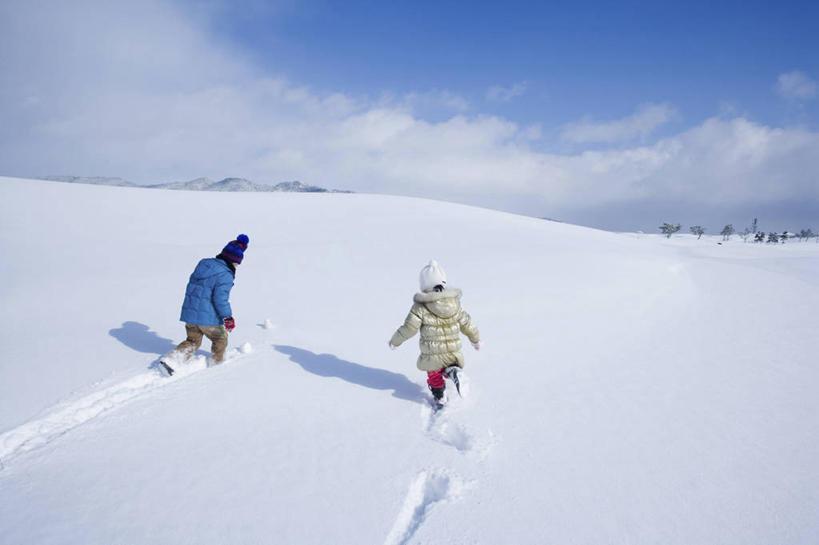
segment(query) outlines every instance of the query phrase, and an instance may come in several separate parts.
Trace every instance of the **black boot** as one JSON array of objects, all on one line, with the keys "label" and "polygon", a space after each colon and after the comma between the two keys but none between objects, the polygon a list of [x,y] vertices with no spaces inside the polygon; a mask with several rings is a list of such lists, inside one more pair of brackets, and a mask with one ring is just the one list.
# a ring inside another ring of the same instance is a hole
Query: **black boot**
[{"label": "black boot", "polygon": [[446,401],[444,394],[445,387],[438,388],[434,388],[430,386],[429,388],[432,393],[434,399],[434,403],[437,408],[443,407]]}]

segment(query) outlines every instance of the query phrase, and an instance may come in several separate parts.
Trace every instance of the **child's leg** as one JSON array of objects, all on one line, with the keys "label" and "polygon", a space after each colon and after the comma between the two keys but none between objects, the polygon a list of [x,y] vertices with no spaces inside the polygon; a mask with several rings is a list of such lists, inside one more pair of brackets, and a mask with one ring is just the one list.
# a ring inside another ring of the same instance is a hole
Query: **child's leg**
[{"label": "child's leg", "polygon": [[443,375],[443,369],[438,369],[437,371],[428,371],[428,384],[433,396],[437,402],[439,407],[442,406],[445,401],[444,393],[445,387],[445,383]]},{"label": "child's leg", "polygon": [[183,361],[187,361],[199,348],[202,342],[203,333],[197,325],[187,323],[185,324],[187,339],[179,344],[175,350],[181,357]]},{"label": "child's leg", "polygon": [[443,376],[443,368],[435,371],[428,371],[428,385],[432,388],[445,388],[445,382]]},{"label": "child's leg", "polygon": [[224,357],[224,353],[228,344],[228,335],[223,326],[210,326],[201,328],[202,332],[211,340],[212,345],[211,349],[213,357],[213,362],[217,364],[221,363]]}]

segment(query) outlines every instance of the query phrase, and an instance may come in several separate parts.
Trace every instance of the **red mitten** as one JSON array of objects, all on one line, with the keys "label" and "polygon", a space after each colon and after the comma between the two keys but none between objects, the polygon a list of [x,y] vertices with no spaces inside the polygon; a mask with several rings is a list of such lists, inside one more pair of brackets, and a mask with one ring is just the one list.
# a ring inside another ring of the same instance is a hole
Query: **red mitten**
[{"label": "red mitten", "polygon": [[224,325],[224,326],[227,331],[230,332],[235,328],[235,322],[233,317],[227,317],[223,319]]}]

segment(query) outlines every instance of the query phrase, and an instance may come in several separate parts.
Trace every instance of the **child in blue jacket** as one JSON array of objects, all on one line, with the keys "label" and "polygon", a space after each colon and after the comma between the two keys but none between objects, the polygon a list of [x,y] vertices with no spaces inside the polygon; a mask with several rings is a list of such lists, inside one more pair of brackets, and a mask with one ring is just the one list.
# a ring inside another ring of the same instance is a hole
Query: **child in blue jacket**
[{"label": "child in blue jacket", "polygon": [[248,248],[249,240],[248,235],[240,234],[237,239],[228,243],[217,257],[202,259],[197,265],[188,282],[180,318],[185,324],[187,338],[170,353],[161,359],[160,364],[169,375],[174,372],[169,362],[183,363],[188,360],[201,345],[204,336],[211,340],[212,362],[216,364],[222,363],[228,342],[228,334],[236,327],[229,301],[230,292],[233,286],[237,266],[242,263],[244,251]]}]

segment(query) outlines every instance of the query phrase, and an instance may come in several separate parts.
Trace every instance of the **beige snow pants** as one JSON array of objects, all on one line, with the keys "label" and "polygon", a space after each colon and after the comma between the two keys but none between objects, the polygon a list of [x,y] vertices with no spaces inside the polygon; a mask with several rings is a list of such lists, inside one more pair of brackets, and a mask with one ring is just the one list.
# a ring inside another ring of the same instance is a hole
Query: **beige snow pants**
[{"label": "beige snow pants", "polygon": [[200,348],[204,335],[212,342],[211,350],[213,354],[213,360],[216,364],[221,363],[228,344],[228,335],[225,329],[221,326],[201,326],[188,323],[185,324],[187,339],[177,346],[176,351],[180,353],[186,361]]}]

